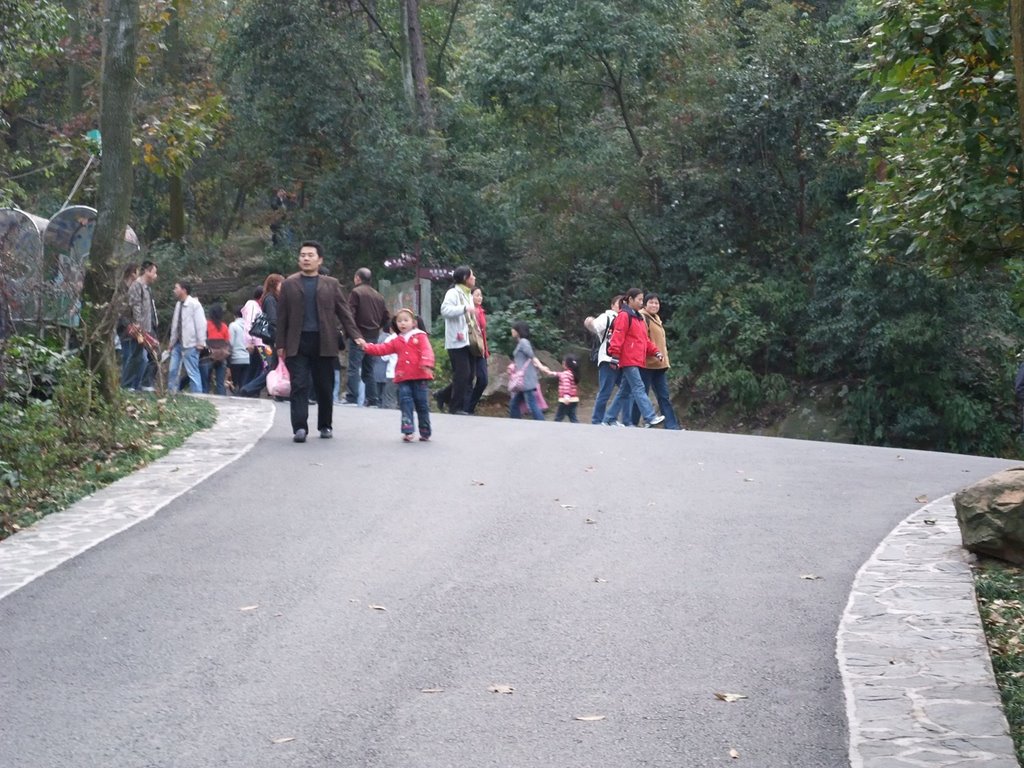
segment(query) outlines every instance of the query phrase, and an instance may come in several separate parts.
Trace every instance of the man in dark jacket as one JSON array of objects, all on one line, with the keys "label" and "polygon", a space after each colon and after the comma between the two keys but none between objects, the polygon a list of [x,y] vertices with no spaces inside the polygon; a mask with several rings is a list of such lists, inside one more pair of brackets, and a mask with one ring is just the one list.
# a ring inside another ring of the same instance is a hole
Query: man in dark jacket
[{"label": "man in dark jacket", "polygon": [[[353,279],[354,287],[349,296],[349,303],[355,323],[363,337],[371,342],[378,342],[381,330],[387,326],[390,316],[383,296],[370,285],[373,273],[366,267],[357,270]],[[365,406],[375,406],[380,404],[379,398],[373,375],[373,359],[365,355],[354,339],[350,339],[348,345],[348,366],[345,405],[357,405],[360,380],[365,384]]]},{"label": "man in dark jacket", "polygon": [[333,410],[332,392],[335,361],[339,351],[339,325],[350,338],[362,340],[338,281],[319,272],[323,262],[322,247],[317,241],[306,241],[301,244],[298,260],[299,272],[288,277],[282,284],[278,304],[276,343],[279,359],[285,361],[291,380],[291,418],[294,442],[305,442],[308,431],[309,385],[311,377],[318,404],[317,422],[320,438],[331,438]]}]

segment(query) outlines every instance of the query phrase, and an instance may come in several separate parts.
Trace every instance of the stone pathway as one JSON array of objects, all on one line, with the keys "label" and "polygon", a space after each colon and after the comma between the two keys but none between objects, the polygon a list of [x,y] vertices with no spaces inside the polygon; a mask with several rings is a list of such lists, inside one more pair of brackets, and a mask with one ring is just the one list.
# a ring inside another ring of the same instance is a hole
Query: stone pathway
[{"label": "stone pathway", "polygon": [[182,446],[134,473],[79,501],[64,511],[47,516],[32,526],[0,542],[0,599],[8,595],[70,559],[151,516],[179,496],[249,451],[273,423],[275,408],[270,400],[209,398],[217,407],[218,419],[212,428],[193,434]]},{"label": "stone pathway", "polygon": [[857,575],[837,636],[837,657],[846,692],[849,727],[851,768],[1019,768],[996,686],[975,599],[969,552],[963,551],[951,495],[914,512],[883,541]]}]

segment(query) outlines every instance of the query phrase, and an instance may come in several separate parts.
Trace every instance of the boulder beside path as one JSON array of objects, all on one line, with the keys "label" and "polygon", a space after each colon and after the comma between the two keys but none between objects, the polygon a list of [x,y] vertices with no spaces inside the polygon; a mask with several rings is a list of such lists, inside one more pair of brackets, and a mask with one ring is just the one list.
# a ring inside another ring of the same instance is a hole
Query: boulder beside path
[{"label": "boulder beside path", "polygon": [[962,490],[955,495],[954,503],[964,547],[975,554],[999,558],[1018,565],[1024,565],[1024,465],[1001,471]]}]

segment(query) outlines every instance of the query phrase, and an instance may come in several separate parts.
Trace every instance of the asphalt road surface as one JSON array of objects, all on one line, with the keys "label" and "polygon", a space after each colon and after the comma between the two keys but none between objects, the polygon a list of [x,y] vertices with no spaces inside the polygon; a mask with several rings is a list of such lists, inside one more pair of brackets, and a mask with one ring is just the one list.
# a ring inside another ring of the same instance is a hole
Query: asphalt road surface
[{"label": "asphalt road surface", "polygon": [[[0,600],[0,767],[5,768],[157,767],[304,768],[367,766],[386,768],[697,768],[732,764],[769,768],[831,768],[847,765],[844,694],[835,661],[835,633],[855,572],[896,523],[919,506],[1010,465],[1003,460],[777,439],[435,415],[433,442],[401,444],[396,411],[336,408],[334,440],[292,444],[286,405],[280,405],[274,427],[251,452],[145,521]],[[747,696],[728,704],[716,692]]]}]

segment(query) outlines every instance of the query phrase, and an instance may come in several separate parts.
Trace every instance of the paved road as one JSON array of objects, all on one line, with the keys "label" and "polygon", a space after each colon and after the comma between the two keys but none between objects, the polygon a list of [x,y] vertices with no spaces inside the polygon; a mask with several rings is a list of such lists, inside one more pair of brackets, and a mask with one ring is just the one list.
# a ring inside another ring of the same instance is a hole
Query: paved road
[{"label": "paved road", "polygon": [[[1009,462],[961,456],[705,433],[650,431],[436,415],[434,443],[400,444],[396,412],[338,408],[335,440],[292,445],[285,406],[280,406],[274,426],[252,451],[146,520],[0,600],[0,767],[9,768],[80,766],[289,768],[318,766],[565,768],[756,766],[763,768],[831,768],[848,764],[844,699],[834,656],[836,628],[856,571],[895,524],[922,504],[1007,466]],[[715,691],[747,695],[733,704],[716,699]],[[489,692],[491,686],[510,686],[512,694]]]}]

